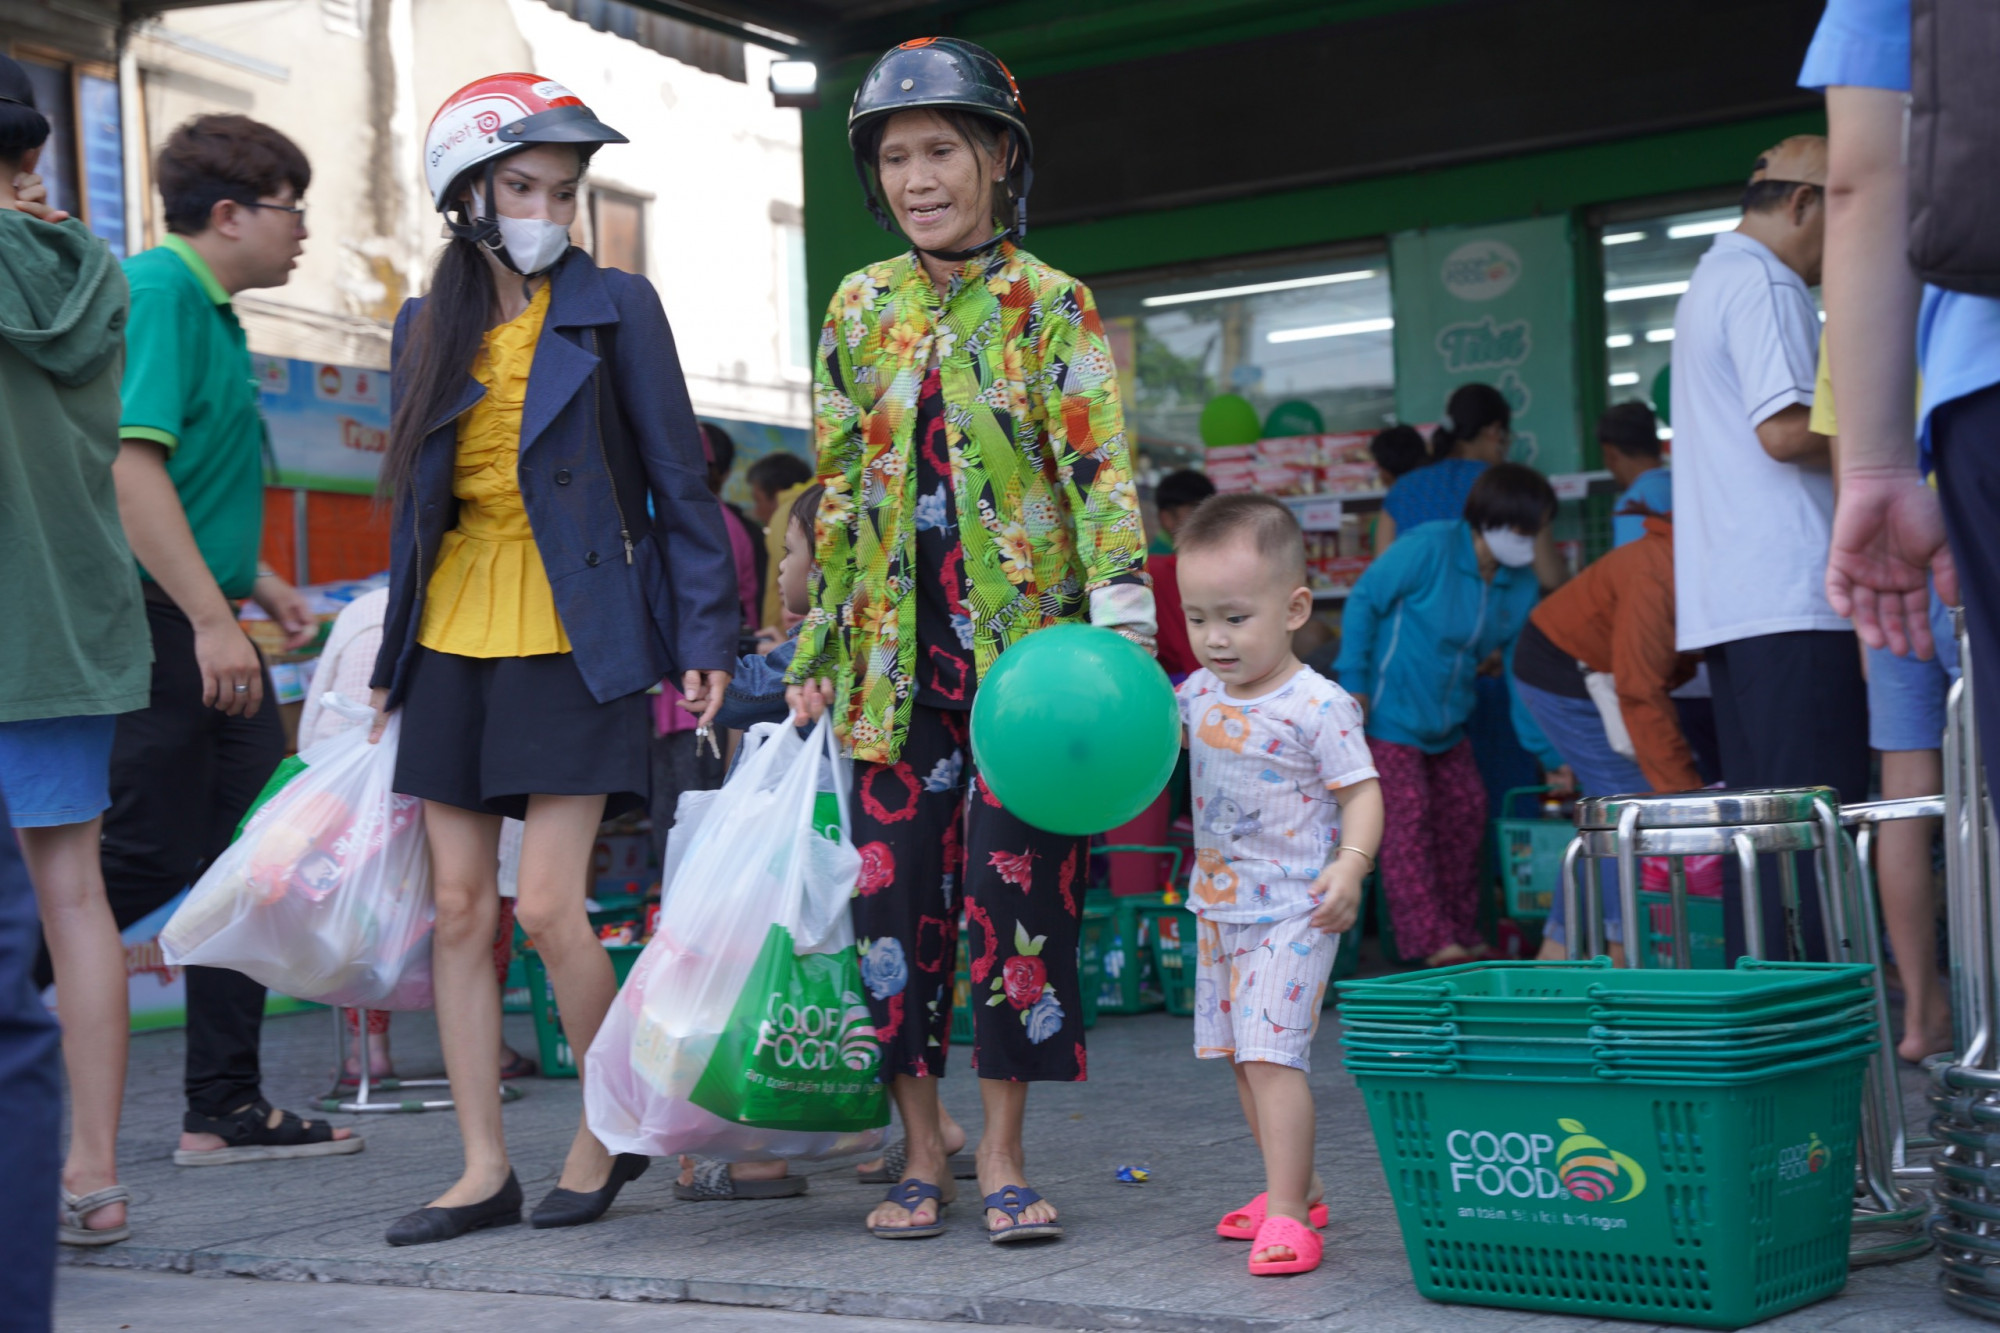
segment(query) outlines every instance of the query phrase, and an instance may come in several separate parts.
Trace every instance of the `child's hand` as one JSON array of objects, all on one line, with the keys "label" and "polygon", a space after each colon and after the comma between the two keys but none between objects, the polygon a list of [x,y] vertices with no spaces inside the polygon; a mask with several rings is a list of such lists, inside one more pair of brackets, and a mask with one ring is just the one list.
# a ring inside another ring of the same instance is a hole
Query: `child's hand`
[{"label": "child's hand", "polygon": [[1334,861],[1324,868],[1315,879],[1311,892],[1320,902],[1310,916],[1310,925],[1324,932],[1337,933],[1351,929],[1358,919],[1363,883],[1367,868],[1365,858],[1350,854],[1338,854]]}]

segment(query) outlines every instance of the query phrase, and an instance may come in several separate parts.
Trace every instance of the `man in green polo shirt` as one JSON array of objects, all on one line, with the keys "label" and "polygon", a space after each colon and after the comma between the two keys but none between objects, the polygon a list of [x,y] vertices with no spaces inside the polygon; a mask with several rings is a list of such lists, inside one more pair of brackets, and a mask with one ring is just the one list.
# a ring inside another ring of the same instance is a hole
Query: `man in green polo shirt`
[{"label": "man in green polo shirt", "polygon": [[[114,914],[121,929],[168,903],[212,862],[285,752],[285,742],[261,657],[237,621],[235,602],[252,598],[300,645],[316,628],[299,591],[260,565],[265,435],[246,340],[230,301],[236,291],[284,285],[302,250],[309,164],[296,145],[276,130],[238,114],[196,117],[174,131],[160,153],[156,175],[170,234],[161,245],[125,261],[131,299],[115,479],[120,513],[140,571],[154,654],[149,706],[120,717],[112,755],[112,806],[104,825],[103,867]],[[265,988],[235,971],[186,968],[186,1112],[175,1162],[190,1166],[354,1152],[363,1144],[349,1133],[272,1108],[260,1092],[259,1048]]]}]

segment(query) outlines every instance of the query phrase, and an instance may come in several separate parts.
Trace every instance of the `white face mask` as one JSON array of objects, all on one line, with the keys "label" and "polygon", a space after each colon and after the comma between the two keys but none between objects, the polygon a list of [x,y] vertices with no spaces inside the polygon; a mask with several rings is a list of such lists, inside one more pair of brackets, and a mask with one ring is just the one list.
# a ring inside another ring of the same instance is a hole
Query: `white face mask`
[{"label": "white face mask", "polygon": [[1480,530],[1490,552],[1499,564],[1512,568],[1523,567],[1532,564],[1535,554],[1535,537],[1523,535],[1509,528],[1495,527]]},{"label": "white face mask", "polygon": [[[545,219],[498,216],[496,220],[504,248],[517,269],[525,275],[538,274],[555,264],[566,253],[570,243],[568,226]],[[485,215],[483,193],[475,187],[473,201],[476,215]]]}]

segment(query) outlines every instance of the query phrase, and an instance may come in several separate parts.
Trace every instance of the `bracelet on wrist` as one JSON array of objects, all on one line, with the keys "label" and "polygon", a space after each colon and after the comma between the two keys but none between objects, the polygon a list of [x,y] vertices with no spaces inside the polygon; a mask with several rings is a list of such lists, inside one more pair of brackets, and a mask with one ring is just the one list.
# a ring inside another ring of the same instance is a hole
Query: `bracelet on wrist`
[{"label": "bracelet on wrist", "polygon": [[1364,857],[1372,869],[1377,864],[1375,855],[1357,846],[1346,844],[1340,844],[1335,850],[1336,857],[1340,852],[1353,852]]},{"label": "bracelet on wrist", "polygon": [[268,567],[260,567],[256,574],[256,579],[275,578],[280,577],[276,571]]}]

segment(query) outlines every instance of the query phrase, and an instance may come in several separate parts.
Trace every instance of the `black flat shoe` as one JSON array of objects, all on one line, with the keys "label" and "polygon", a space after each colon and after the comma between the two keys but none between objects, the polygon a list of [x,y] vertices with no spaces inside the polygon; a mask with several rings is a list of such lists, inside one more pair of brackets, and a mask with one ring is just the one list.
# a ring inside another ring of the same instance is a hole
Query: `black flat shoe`
[{"label": "black flat shoe", "polygon": [[642,1154],[620,1153],[614,1159],[609,1179],[604,1186],[593,1192],[586,1193],[555,1187],[532,1212],[529,1225],[538,1229],[579,1226],[596,1220],[606,1212],[624,1185],[642,1175],[650,1165],[650,1158]]},{"label": "black flat shoe", "polygon": [[507,1181],[493,1196],[477,1203],[454,1207],[424,1207],[407,1214],[387,1229],[386,1240],[392,1246],[416,1245],[450,1240],[474,1231],[520,1223],[524,1193],[511,1169]]}]

